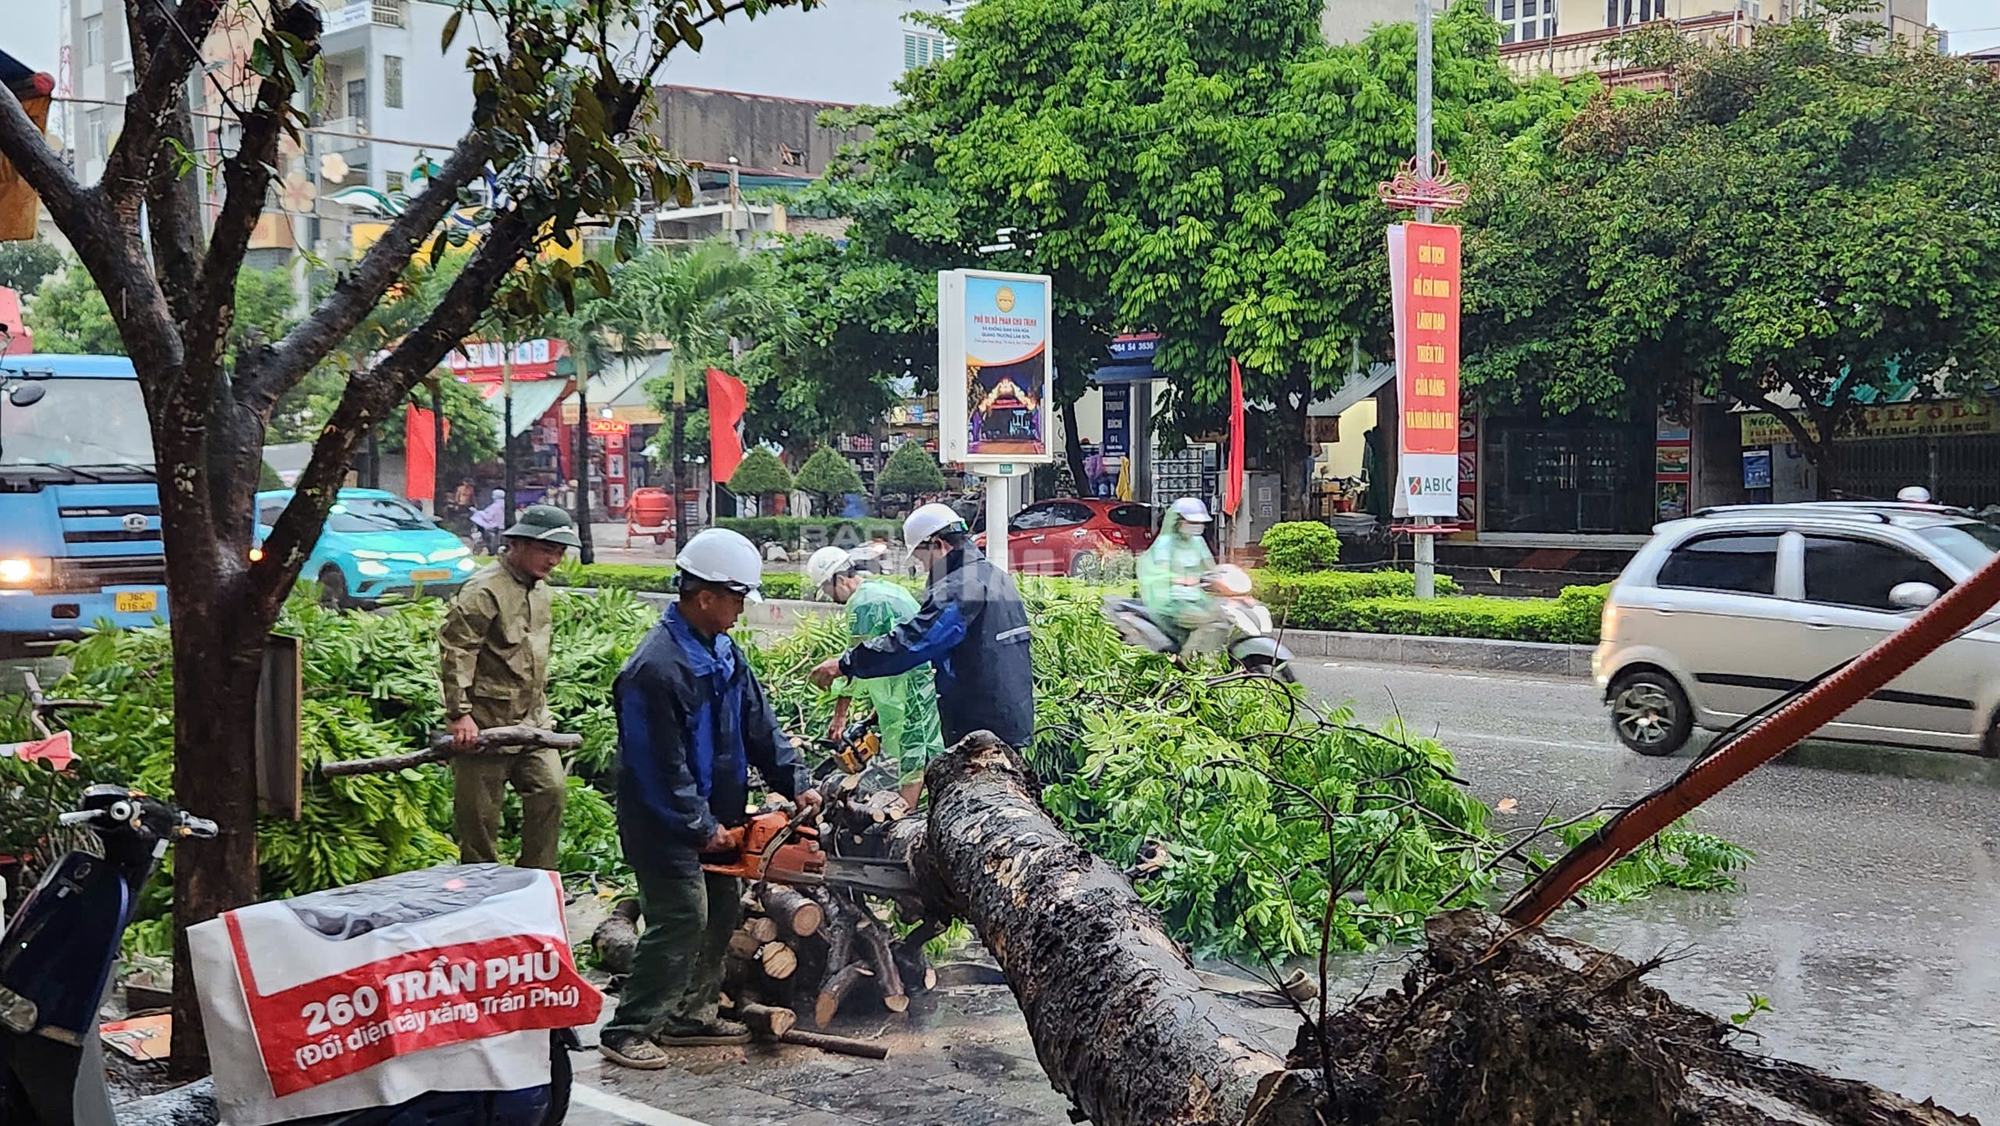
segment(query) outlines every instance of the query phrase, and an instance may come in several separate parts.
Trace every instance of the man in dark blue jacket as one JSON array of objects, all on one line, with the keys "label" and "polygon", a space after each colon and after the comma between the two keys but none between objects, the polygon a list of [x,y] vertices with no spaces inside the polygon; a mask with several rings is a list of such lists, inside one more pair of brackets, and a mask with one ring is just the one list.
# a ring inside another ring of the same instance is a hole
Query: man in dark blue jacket
[{"label": "man in dark blue jacket", "polygon": [[710,528],[690,540],[677,556],[679,599],[642,641],[614,683],[614,702],[619,726],[618,821],[623,851],[637,878],[645,925],[616,1012],[599,1039],[604,1056],[624,1066],[653,1070],[669,1062],[660,1047],[748,1042],[748,1026],[718,1017],[718,999],[728,939],[739,923],[740,880],[702,871],[701,855],[739,849],[748,800],[748,766],[755,766],[766,784],[808,813],[820,803],[807,770],[780,726],[748,662],[726,635],[761,584],[761,557],[750,542],[734,532]]},{"label": "man in dark blue jacket", "polygon": [[935,670],[939,714],[945,743],[953,744],[974,731],[987,730],[1014,747],[1027,748],[1035,728],[1029,624],[1020,594],[1009,576],[994,566],[971,540],[962,520],[948,506],[932,504],[919,507],[905,522],[905,541],[912,545],[912,558],[929,566],[931,580],[922,606],[915,618],[816,667],[810,675],[823,688],[840,676],[867,678],[893,676],[928,662]]}]

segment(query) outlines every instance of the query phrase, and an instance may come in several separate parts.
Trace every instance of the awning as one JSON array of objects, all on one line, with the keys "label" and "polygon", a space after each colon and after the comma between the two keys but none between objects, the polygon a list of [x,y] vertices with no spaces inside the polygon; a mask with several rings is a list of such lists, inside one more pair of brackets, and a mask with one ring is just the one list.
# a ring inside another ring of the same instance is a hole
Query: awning
[{"label": "awning", "polygon": [[[643,360],[619,361],[608,370],[593,376],[588,382],[587,389],[591,415],[602,418],[602,410],[610,408],[614,419],[635,425],[656,424],[663,421],[645,393],[645,384],[665,372],[670,353],[662,352]],[[578,404],[573,394],[565,397],[561,406],[563,423],[574,426],[578,419]]]},{"label": "awning", "polygon": [[1122,386],[1161,378],[1150,362],[1140,363],[1112,364],[1097,368],[1091,377],[1092,382],[1100,386]]},{"label": "awning", "polygon": [[[573,380],[553,378],[540,380],[514,382],[512,386],[512,407],[513,435],[518,436],[536,424],[561,399],[573,390]],[[503,384],[481,384],[482,396],[496,413],[495,436],[504,446],[508,437],[504,430],[507,411],[502,398]]]},{"label": "awning", "polygon": [[1375,363],[1364,373],[1350,376],[1346,383],[1330,399],[1311,403],[1307,412],[1309,417],[1338,417],[1365,399],[1372,396],[1395,375],[1395,366],[1385,363]]}]

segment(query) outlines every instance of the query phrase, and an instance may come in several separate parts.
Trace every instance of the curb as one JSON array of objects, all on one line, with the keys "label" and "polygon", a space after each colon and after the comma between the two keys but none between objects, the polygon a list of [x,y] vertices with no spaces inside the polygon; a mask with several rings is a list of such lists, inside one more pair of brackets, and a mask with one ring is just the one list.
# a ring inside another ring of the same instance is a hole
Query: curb
[{"label": "curb", "polygon": [[1287,629],[1280,638],[1295,656],[1471,670],[1510,672],[1579,679],[1590,678],[1593,646],[1500,640],[1298,630]]}]

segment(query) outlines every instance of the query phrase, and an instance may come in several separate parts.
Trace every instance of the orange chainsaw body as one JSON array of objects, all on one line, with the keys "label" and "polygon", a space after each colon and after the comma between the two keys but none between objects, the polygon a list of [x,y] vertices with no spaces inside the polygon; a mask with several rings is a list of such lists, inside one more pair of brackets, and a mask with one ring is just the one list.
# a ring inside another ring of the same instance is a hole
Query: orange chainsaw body
[{"label": "orange chainsaw body", "polygon": [[763,880],[784,883],[800,882],[812,884],[823,883],[826,857],[820,847],[816,828],[803,822],[794,823],[790,814],[782,810],[769,810],[754,814],[743,827],[742,845],[734,860],[703,862],[704,870],[752,881]]}]

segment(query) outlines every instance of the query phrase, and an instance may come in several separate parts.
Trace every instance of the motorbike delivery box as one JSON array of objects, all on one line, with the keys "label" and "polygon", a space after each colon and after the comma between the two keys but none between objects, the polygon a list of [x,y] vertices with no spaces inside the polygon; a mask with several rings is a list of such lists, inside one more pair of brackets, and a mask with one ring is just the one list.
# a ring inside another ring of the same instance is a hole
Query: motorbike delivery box
[{"label": "motorbike delivery box", "polygon": [[188,931],[222,1122],[228,1126],[262,1126],[312,1116],[394,1105],[431,1091],[508,1091],[551,1083],[550,1029],[591,1025],[604,998],[575,968],[563,913],[563,894],[555,872],[479,863],[424,869],[231,911]]}]

